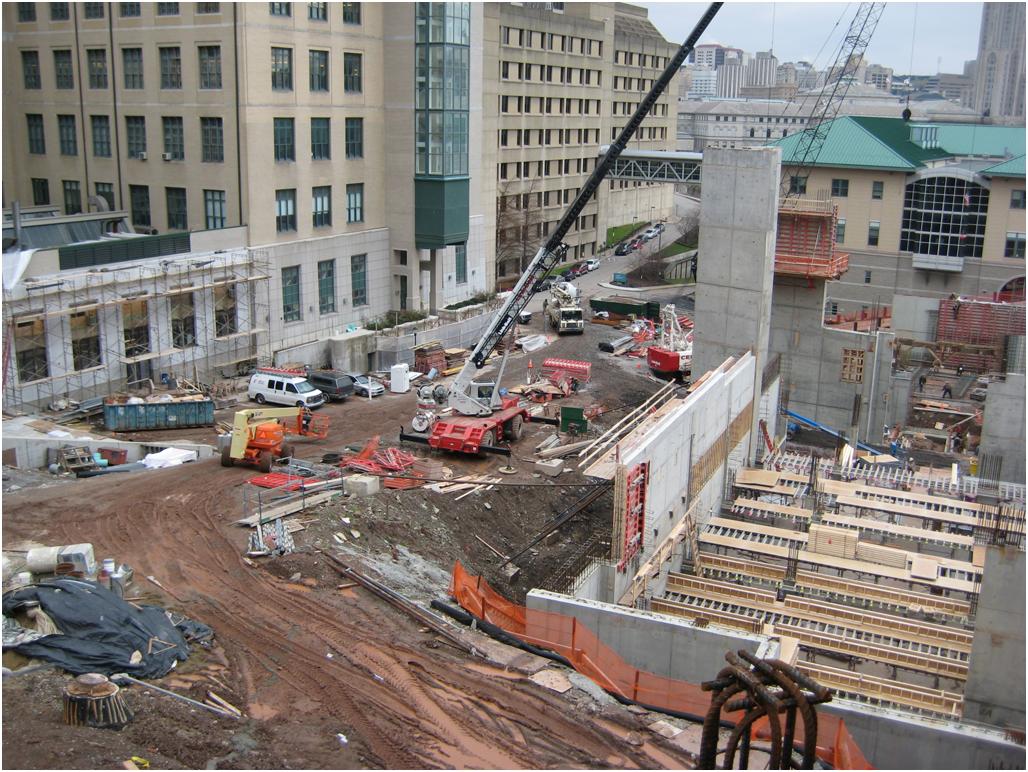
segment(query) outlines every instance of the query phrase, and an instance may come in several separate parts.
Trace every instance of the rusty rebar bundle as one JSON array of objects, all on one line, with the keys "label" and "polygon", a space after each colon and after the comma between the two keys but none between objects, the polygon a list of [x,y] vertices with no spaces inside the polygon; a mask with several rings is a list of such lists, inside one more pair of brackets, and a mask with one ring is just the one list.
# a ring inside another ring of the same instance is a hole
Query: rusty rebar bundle
[{"label": "rusty rebar bundle", "polygon": [[[699,754],[698,769],[733,769],[738,752],[740,769],[746,769],[749,761],[751,733],[755,722],[762,717],[767,717],[771,736],[769,769],[812,769],[815,761],[817,733],[817,716],[814,706],[831,700],[830,689],[818,684],[797,669],[777,659],[762,660],[744,649],[737,654],[730,651],[725,654],[728,665],[719,672],[715,680],[702,683],[701,689],[712,692],[712,700],[704,721]],[[732,713],[745,710],[742,717],[737,720],[724,749],[718,750],[719,730],[723,720],[722,713]],[[802,722],[803,736],[801,757],[798,763],[794,759],[794,741],[797,725],[797,714]],[[720,767],[717,762],[722,753],[724,758]]]},{"label": "rusty rebar bundle", "polygon": [[101,674],[89,673],[80,675],[67,684],[63,692],[64,722],[70,725],[100,728],[121,729],[132,720],[133,714],[125,703],[118,686]]}]

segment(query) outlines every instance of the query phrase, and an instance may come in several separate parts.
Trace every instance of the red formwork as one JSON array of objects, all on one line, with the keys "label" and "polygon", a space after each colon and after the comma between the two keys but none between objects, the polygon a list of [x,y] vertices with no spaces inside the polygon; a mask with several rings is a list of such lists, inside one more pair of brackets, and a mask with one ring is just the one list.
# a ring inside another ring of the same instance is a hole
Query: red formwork
[{"label": "red formwork", "polygon": [[940,343],[957,343],[990,346],[991,350],[942,352],[943,366],[954,368],[960,366],[975,372],[998,372],[1002,370],[1005,347],[1007,336],[1025,335],[1026,304],[1020,303],[994,302],[977,298],[958,297],[940,300],[936,330],[936,341]]},{"label": "red formwork", "polygon": [[[673,679],[638,669],[628,663],[613,649],[601,641],[595,632],[573,617],[558,613],[530,609],[513,603],[497,593],[479,576],[470,575],[458,561],[452,573],[450,594],[469,614],[492,623],[524,641],[560,654],[571,662],[575,669],[611,693],[656,708],[699,716],[705,715],[710,705],[711,694],[702,690],[699,684]],[[817,756],[837,769],[873,769],[838,716],[820,711],[818,715]],[[797,741],[802,740],[802,726],[797,728]]]},{"label": "red formwork", "polygon": [[781,202],[778,214],[774,269],[776,274],[799,276],[809,278],[838,279],[848,268],[848,254],[836,251],[837,208],[831,201],[799,198],[792,197]]}]

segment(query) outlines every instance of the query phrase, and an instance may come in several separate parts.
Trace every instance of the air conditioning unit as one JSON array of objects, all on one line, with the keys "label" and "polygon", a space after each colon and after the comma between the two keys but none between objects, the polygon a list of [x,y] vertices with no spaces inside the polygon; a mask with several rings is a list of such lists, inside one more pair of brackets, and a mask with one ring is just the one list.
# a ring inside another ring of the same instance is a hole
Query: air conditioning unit
[{"label": "air conditioning unit", "polygon": [[147,154],[144,150],[144,152],[139,152],[137,155],[138,160],[145,161],[147,160]]},{"label": "air conditioning unit", "polygon": [[165,161],[171,161],[172,159],[172,154],[167,152],[163,152],[165,153],[162,153],[162,160]]}]

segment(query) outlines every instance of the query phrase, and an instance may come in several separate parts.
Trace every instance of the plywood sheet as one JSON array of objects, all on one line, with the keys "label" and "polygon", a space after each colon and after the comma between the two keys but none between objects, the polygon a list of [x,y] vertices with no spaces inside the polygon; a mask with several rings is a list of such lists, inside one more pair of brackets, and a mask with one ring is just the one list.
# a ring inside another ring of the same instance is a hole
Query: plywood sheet
[{"label": "plywood sheet", "polygon": [[751,469],[743,469],[738,472],[736,478],[736,483],[747,486],[773,488],[777,486],[779,478],[779,473],[773,470]]},{"label": "plywood sheet", "polygon": [[922,579],[930,579],[935,580],[938,576],[938,562],[933,558],[922,556],[917,556],[912,558],[912,564],[910,572],[912,577]]}]

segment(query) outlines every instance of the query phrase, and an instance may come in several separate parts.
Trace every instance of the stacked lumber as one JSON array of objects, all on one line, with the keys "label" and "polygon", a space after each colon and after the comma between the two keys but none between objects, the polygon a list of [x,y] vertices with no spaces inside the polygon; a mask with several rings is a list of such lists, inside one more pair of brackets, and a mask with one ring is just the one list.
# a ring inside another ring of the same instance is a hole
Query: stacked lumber
[{"label": "stacked lumber", "polygon": [[434,369],[441,374],[447,367],[446,360],[446,356],[441,344],[437,340],[414,348],[415,356],[415,364],[414,369],[419,372],[427,373]]},{"label": "stacked lumber", "polygon": [[434,484],[427,486],[430,491],[447,494],[462,493],[456,500],[479,490],[492,490],[495,483],[502,482],[502,478],[483,476],[463,476],[447,482]]},{"label": "stacked lumber", "polygon": [[430,458],[417,458],[414,462],[411,468],[411,473],[419,477],[432,480],[436,480],[445,479],[449,470],[438,459]]},{"label": "stacked lumber", "polygon": [[462,348],[449,348],[444,350],[445,360],[445,368],[441,371],[445,375],[452,375],[458,373],[463,366],[470,352],[466,349]]},{"label": "stacked lumber", "polygon": [[811,525],[808,533],[807,550],[819,554],[850,559],[856,559],[859,537],[858,532],[848,529],[817,525]]},{"label": "stacked lumber", "polygon": [[[878,545],[861,543],[856,546],[856,557],[860,560],[901,569],[906,568],[908,555],[907,551]],[[937,571],[933,571],[931,578],[936,578]]]}]

